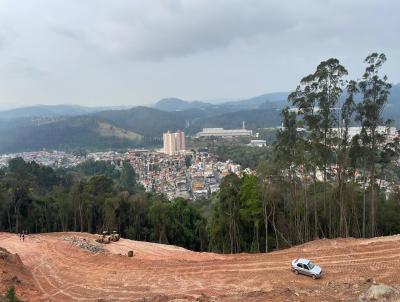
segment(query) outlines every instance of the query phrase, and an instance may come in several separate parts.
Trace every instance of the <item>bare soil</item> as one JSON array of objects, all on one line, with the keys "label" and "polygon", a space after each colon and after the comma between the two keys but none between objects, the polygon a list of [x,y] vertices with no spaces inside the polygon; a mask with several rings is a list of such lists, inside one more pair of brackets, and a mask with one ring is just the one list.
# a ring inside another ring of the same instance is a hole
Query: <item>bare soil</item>
[{"label": "bare soil", "polygon": [[[57,233],[30,235],[22,243],[16,234],[0,233],[0,245],[22,261],[15,265],[7,264],[0,258],[0,276],[16,276],[21,281],[15,284],[19,296],[28,301],[199,301],[203,302],[212,301],[356,301],[360,293],[364,292],[375,282],[396,286],[400,286],[400,235],[368,239],[352,239],[318,240],[288,249],[265,254],[222,255],[210,253],[197,253],[173,246],[133,241],[125,239],[102,246],[104,252],[96,253],[87,248],[87,244],[73,244],[64,238],[76,237],[77,242],[84,241],[94,245],[95,236],[83,233]],[[294,275],[290,270],[290,260],[300,257],[309,258],[322,267],[325,273],[322,279],[314,280],[310,277]],[[134,255],[131,259],[127,255],[130,250],[134,250]]]}]

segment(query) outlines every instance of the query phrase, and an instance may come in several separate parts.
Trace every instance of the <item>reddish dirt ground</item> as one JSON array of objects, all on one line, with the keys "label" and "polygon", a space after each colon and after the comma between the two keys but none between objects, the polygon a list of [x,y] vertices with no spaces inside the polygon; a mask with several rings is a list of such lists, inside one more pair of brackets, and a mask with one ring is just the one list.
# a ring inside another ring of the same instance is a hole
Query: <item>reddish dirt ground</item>
[{"label": "reddish dirt ground", "polygon": [[[400,285],[400,236],[395,236],[367,239],[352,239],[318,240],[288,249],[265,254],[220,255],[211,253],[196,253],[177,247],[122,239],[118,242],[102,245],[107,252],[97,254],[72,245],[62,238],[69,237],[83,238],[94,243],[94,235],[78,233],[59,233],[28,235],[24,243],[14,234],[0,233],[0,246],[12,253],[17,253],[31,276],[37,291],[25,289],[22,285],[30,282],[29,279],[16,285],[18,294],[27,301],[231,301],[355,301],[359,294],[368,288],[372,280],[390,285]],[[290,260],[299,257],[310,258],[324,269],[325,275],[320,280],[314,280],[309,277],[295,275],[290,270]],[[125,256],[130,249],[135,253],[133,259]],[[6,272],[11,276],[14,272]]]}]

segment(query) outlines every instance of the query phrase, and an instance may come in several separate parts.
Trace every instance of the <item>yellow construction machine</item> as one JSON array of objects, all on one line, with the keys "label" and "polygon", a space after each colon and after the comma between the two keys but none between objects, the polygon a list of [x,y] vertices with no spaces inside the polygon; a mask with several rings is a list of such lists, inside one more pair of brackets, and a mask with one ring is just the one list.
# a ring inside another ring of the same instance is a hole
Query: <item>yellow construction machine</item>
[{"label": "yellow construction machine", "polygon": [[102,234],[98,235],[97,234],[96,242],[100,243],[107,244],[111,242],[115,242],[119,240],[120,239],[120,235],[115,231],[113,231],[110,235],[109,231],[103,231]]}]

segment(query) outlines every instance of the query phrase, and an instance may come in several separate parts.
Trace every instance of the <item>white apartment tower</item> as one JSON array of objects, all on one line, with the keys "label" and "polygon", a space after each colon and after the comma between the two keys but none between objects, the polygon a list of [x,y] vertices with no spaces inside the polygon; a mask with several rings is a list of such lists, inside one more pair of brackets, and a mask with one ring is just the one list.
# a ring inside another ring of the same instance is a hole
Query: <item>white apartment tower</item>
[{"label": "white apartment tower", "polygon": [[179,152],[180,151],[185,150],[185,137],[184,132],[183,132],[179,130],[175,133],[171,133],[169,130],[168,132],[163,134],[163,138],[164,152],[165,153],[169,155],[173,155]]}]

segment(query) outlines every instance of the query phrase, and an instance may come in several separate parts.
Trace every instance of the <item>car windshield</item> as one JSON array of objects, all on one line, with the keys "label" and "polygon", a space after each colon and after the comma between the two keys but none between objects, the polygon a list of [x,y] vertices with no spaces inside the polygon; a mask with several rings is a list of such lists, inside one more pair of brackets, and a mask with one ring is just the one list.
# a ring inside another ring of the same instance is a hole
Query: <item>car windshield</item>
[{"label": "car windshield", "polygon": [[309,269],[313,269],[315,265],[310,261],[308,264]]}]

